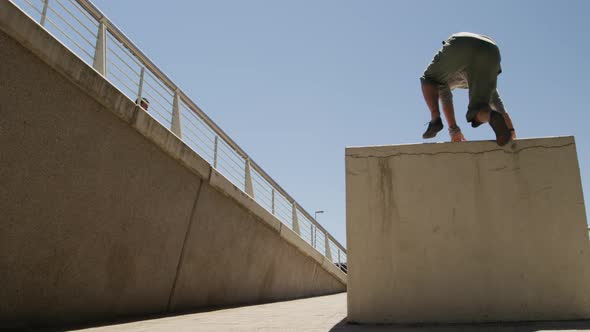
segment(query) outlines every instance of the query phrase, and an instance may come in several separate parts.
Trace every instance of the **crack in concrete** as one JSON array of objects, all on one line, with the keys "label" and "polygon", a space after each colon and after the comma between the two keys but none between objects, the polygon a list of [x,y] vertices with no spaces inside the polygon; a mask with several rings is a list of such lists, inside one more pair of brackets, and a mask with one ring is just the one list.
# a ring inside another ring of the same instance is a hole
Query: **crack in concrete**
[{"label": "crack in concrete", "polygon": [[205,184],[205,180],[201,179],[192,208],[189,218],[187,227],[182,245],[180,254],[176,268],[176,270],[173,281],[172,287],[169,294],[166,310],[166,312],[172,312],[174,302],[173,302],[179,277],[181,272],[188,240],[192,229],[194,217],[197,209],[201,193],[203,188]]},{"label": "crack in concrete", "polygon": [[402,156],[417,156],[426,155],[431,156],[445,154],[464,154],[477,155],[494,152],[498,151],[507,154],[515,154],[527,150],[539,148],[547,149],[551,149],[567,147],[576,144],[573,142],[565,144],[552,146],[537,145],[525,147],[514,151],[502,149],[503,148],[473,152],[464,151],[454,152],[447,151],[428,153],[430,152],[416,153],[399,153],[388,155],[379,156],[377,155],[368,155],[348,154],[345,156],[357,159],[364,158],[386,158]]}]

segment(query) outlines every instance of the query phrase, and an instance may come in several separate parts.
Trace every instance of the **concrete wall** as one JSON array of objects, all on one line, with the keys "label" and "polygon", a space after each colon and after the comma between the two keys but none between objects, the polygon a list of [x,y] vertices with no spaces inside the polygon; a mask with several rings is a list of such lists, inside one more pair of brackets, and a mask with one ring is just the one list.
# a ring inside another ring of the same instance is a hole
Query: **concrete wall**
[{"label": "concrete wall", "polygon": [[345,291],[346,276],[316,251],[218,173],[180,140],[134,104],[103,78],[7,1],[0,1],[0,179],[0,327],[67,324],[217,306],[266,302]]},{"label": "concrete wall", "polygon": [[553,320],[590,318],[590,277],[588,269],[588,233],[576,151],[573,137],[518,140],[502,149],[493,142],[446,143],[352,148],[346,149],[347,233],[349,271],[348,296],[349,320],[364,323],[395,323]]}]

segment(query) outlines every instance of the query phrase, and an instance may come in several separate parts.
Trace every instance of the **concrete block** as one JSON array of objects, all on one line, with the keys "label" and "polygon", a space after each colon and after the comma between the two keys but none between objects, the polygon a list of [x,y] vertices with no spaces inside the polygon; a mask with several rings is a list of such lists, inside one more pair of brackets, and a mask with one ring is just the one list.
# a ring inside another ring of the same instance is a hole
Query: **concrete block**
[{"label": "concrete block", "polygon": [[429,323],[590,319],[590,284],[587,225],[574,137],[517,140],[503,148],[491,142],[440,143],[350,148],[346,149],[346,183],[348,266],[348,317],[350,321],[362,323]]}]

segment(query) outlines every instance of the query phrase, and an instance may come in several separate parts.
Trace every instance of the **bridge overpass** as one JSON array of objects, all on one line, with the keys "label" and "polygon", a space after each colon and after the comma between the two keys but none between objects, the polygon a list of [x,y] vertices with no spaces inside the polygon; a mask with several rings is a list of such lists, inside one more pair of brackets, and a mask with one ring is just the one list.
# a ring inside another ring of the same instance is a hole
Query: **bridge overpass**
[{"label": "bridge overpass", "polygon": [[[132,316],[261,303],[336,293],[346,291],[346,250],[240,148],[96,8],[86,1],[31,1],[0,1],[0,164],[0,284],[0,320],[2,327],[75,324]],[[84,20],[93,21],[87,30],[95,34],[92,54],[74,49],[89,42],[83,34],[63,33],[68,25],[81,31]],[[147,111],[134,102],[147,97],[152,101]],[[136,72],[138,81],[131,79]]]}]

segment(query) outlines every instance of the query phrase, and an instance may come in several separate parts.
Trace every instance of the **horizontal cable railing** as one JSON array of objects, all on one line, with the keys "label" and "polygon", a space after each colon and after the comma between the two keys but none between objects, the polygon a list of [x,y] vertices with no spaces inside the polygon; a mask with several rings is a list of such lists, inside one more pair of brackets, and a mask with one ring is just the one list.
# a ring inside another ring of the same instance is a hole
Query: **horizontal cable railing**
[{"label": "horizontal cable railing", "polygon": [[301,237],[314,248],[346,273],[346,249],[331,235],[255,162],[185,94],[137,47],[98,9],[89,0],[10,0],[51,33],[75,54],[101,74],[129,98],[142,106],[148,113],[182,140],[228,179]]}]

